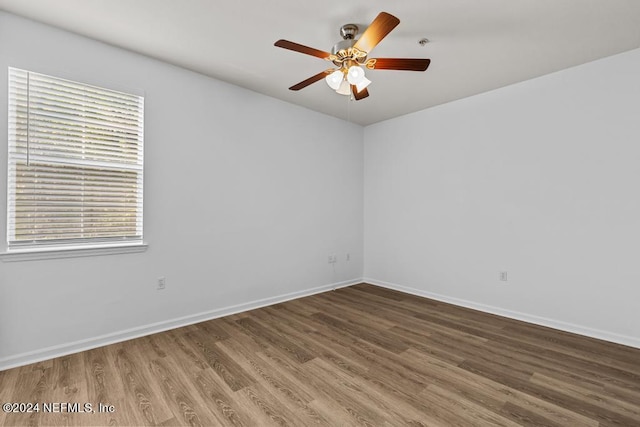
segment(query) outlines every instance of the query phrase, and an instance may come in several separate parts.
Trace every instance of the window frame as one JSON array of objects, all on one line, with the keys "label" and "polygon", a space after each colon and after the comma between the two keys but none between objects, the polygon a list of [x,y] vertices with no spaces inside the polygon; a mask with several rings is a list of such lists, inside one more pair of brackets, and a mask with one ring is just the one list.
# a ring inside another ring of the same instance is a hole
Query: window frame
[{"label": "window frame", "polygon": [[[11,211],[10,199],[11,193],[16,194],[16,190],[9,187],[17,181],[11,181],[11,168],[16,168],[18,163],[17,156],[12,157],[11,150],[17,150],[17,134],[12,134],[11,126],[7,126],[7,169],[6,198],[7,202],[5,223],[6,229],[5,252],[0,252],[0,261],[20,261],[34,259],[49,259],[101,255],[142,252],[149,247],[144,241],[144,147],[145,98],[144,91],[115,89],[113,85],[103,84],[98,85],[77,79],[73,80],[68,78],[14,67],[8,67],[8,85],[10,85],[13,71],[35,74],[56,80],[65,81],[83,88],[118,93],[138,98],[139,102],[138,110],[139,118],[141,122],[137,146],[140,152],[139,156],[140,160],[139,168],[136,173],[140,175],[139,180],[139,193],[136,197],[136,217],[139,224],[139,237],[126,237],[124,232],[122,236],[111,236],[106,239],[102,237],[86,237],[74,239],[65,239],[54,242],[43,239],[26,243],[15,243],[15,235],[11,235],[10,222],[13,217],[15,222],[15,211]],[[8,105],[7,118],[16,111],[12,105],[11,99],[14,95],[8,87],[7,96]],[[79,161],[79,168],[92,168],[91,162]],[[17,98],[12,101],[14,105],[19,102]],[[109,181],[99,181],[104,183]]]}]

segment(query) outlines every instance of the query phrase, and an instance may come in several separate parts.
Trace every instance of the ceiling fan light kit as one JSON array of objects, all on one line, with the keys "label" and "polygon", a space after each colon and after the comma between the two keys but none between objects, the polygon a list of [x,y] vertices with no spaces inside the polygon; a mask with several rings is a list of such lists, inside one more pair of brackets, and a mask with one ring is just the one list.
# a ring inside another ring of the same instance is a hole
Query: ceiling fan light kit
[{"label": "ceiling fan light kit", "polygon": [[372,82],[366,78],[364,70],[358,65],[351,65],[348,69],[344,68],[339,69],[326,76],[325,80],[328,86],[339,94],[344,95],[351,95],[351,85],[355,85],[357,92],[361,92]]},{"label": "ceiling fan light kit", "polygon": [[321,72],[289,88],[291,90],[297,91],[324,78],[328,86],[339,94],[344,95],[352,95],[355,100],[360,100],[369,96],[367,88],[372,82],[366,76],[362,65],[371,70],[377,69],[386,70],[426,71],[430,63],[430,59],[406,58],[367,58],[370,51],[400,23],[399,18],[382,11],[360,37],[356,39],[359,29],[356,24],[346,24],[339,29],[343,40],[334,45],[330,53],[281,39],[276,42],[275,46],[295,51],[320,58],[332,62],[338,69],[332,68]]}]

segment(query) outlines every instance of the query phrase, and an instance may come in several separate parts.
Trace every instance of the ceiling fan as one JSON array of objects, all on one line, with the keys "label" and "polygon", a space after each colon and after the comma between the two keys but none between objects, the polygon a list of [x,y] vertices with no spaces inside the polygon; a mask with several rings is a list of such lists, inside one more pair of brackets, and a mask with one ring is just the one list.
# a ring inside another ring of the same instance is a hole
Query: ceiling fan
[{"label": "ceiling fan", "polygon": [[302,89],[324,78],[328,85],[340,95],[352,95],[356,101],[370,96],[366,87],[372,82],[367,79],[362,65],[371,70],[392,70],[425,71],[430,63],[430,59],[404,58],[368,58],[368,53],[400,23],[399,19],[389,13],[381,12],[359,38],[355,38],[359,30],[358,26],[354,24],[343,25],[340,29],[340,34],[344,38],[333,47],[331,53],[323,51],[282,39],[275,42],[275,46],[317,57],[332,62],[337,68],[330,68],[292,86],[288,89],[295,91]]}]

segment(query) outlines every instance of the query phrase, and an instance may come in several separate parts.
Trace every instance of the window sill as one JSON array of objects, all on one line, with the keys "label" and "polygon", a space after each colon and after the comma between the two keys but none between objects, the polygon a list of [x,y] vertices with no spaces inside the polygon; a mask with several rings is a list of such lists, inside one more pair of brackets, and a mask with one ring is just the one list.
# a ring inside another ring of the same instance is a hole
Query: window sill
[{"label": "window sill", "polygon": [[10,262],[53,259],[82,257],[120,254],[137,253],[146,251],[149,245],[145,243],[137,243],[135,244],[107,245],[101,246],[60,247],[28,249],[20,249],[8,250],[4,253],[0,253],[0,259],[4,262]]}]

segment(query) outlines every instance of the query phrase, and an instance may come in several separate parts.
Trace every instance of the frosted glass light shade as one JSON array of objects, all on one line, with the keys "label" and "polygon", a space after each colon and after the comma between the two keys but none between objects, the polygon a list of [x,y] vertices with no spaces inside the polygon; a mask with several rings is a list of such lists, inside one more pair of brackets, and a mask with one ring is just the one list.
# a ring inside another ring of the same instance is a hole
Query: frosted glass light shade
[{"label": "frosted glass light shade", "polygon": [[328,86],[337,91],[340,87],[341,83],[343,82],[344,78],[343,72],[340,70],[336,70],[325,78],[326,83],[327,82]]},{"label": "frosted glass light shade", "polygon": [[351,93],[351,87],[350,83],[346,80],[343,80],[339,87],[336,91],[338,94],[345,95],[350,95]]},{"label": "frosted glass light shade", "polygon": [[365,77],[363,77],[360,82],[355,85],[356,87],[357,92],[360,92],[368,86],[371,82],[370,80]]},{"label": "frosted glass light shade", "polygon": [[351,85],[356,85],[362,81],[362,79],[366,79],[364,70],[359,66],[355,65],[350,67],[347,73],[347,79]]}]

